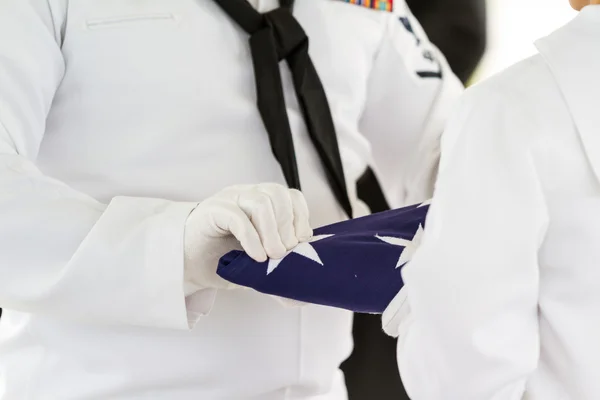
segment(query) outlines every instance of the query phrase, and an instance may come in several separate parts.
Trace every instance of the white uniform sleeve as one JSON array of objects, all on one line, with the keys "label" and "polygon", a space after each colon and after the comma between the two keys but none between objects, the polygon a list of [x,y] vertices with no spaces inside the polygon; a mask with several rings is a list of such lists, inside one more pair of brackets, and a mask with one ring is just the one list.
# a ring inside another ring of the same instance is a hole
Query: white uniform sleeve
[{"label": "white uniform sleeve", "polygon": [[58,86],[65,72],[65,64],[60,49],[61,19],[66,10],[60,2],[48,4],[47,0],[0,0],[0,306],[7,309],[103,324],[126,324],[139,326],[188,329],[188,317],[183,290],[184,227],[186,219],[196,204],[172,202],[158,199],[119,197],[105,205],[41,173],[36,167],[35,162],[45,129],[45,121]]},{"label": "white uniform sleeve", "polygon": [[389,14],[381,44],[372,68],[366,105],[361,122],[361,130],[370,142],[373,156],[372,166],[380,181],[388,201],[393,208],[421,202],[431,197],[439,159],[439,140],[448,117],[456,101],[463,91],[463,86],[451,70],[444,57],[435,46],[429,42],[426,35],[403,1],[394,2],[395,13]]},{"label": "white uniform sleeve", "polygon": [[531,133],[535,131],[526,114],[517,109],[509,109],[516,99],[503,98],[496,89],[467,92],[443,137],[440,172],[421,247],[413,259],[403,270],[404,289],[384,314],[385,331],[399,333],[398,360],[401,374],[408,392],[413,400],[521,400],[530,374],[537,368],[539,352],[538,315],[538,251],[546,231],[548,220],[546,205],[530,149]]}]

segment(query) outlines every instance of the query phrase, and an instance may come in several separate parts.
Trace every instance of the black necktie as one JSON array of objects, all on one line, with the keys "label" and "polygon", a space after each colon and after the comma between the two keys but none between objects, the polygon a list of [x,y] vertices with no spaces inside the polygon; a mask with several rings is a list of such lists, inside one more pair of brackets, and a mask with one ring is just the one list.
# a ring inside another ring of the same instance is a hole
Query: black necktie
[{"label": "black necktie", "polygon": [[214,0],[218,5],[250,35],[250,45],[256,81],[258,108],[267,131],[273,153],[281,166],[288,186],[300,190],[300,182],[291,129],[288,118],[279,66],[279,61],[286,60],[290,68],[298,100],[312,141],[324,167],[329,184],[337,200],[348,216],[352,218],[352,208],[349,198],[335,129],[330,109],[324,88],[308,52],[308,38],[303,29],[292,13],[293,0],[280,0],[281,7],[264,14],[257,11],[245,0]]}]

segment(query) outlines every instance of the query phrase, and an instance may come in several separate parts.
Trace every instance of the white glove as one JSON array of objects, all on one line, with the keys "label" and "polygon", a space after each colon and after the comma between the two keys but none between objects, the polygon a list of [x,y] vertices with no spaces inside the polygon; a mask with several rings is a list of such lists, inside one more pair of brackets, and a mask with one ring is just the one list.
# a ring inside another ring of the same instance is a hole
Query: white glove
[{"label": "white glove", "polygon": [[219,258],[233,250],[244,250],[250,257],[259,262],[263,262],[270,258],[283,258],[290,249],[312,237],[312,230],[309,224],[309,211],[302,193],[277,184],[258,184],[233,186],[226,189],[200,203],[187,220],[185,232],[185,291],[187,296],[199,290],[208,288],[227,289],[237,287],[216,275]]}]

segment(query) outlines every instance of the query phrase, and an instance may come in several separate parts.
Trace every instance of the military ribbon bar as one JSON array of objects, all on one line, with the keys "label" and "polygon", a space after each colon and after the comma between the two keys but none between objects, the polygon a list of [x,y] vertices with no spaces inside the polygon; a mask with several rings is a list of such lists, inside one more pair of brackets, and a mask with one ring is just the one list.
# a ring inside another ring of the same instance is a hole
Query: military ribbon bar
[{"label": "military ribbon bar", "polygon": [[347,3],[358,5],[373,9],[391,12],[393,9],[393,0],[341,0]]}]

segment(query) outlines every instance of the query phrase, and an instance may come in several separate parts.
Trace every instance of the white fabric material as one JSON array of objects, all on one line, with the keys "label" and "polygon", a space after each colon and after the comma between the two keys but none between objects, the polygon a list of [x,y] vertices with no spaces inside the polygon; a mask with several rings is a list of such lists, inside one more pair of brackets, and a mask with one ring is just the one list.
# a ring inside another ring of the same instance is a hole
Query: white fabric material
[{"label": "white fabric material", "polygon": [[[217,289],[235,289],[240,287],[226,281],[218,276],[216,271],[220,257],[235,249],[244,251],[258,262],[265,262],[267,258],[280,259],[300,243],[304,243],[312,237],[312,230],[309,223],[309,211],[304,197],[300,191],[288,188],[279,184],[264,183],[255,185],[234,185],[223,190],[200,203],[192,212],[186,222],[185,233],[184,292],[186,297],[197,295],[199,291],[208,291],[203,296],[213,296],[211,301],[199,304],[199,309],[191,309],[188,303],[188,322],[198,322],[190,317],[189,312],[193,311],[197,318],[208,313],[213,304]],[[303,305],[302,303],[282,298],[278,298],[284,305],[292,307]]]},{"label": "white fabric material", "polygon": [[398,354],[400,369],[407,389],[413,400],[595,400],[600,398],[600,381],[597,376],[600,359],[600,295],[599,286],[600,232],[600,115],[598,108],[600,57],[600,6],[587,7],[572,23],[537,43],[540,54],[469,90],[443,136],[440,172],[422,246],[403,273],[406,286],[384,315],[385,328],[399,335]]},{"label": "white fabric material", "polygon": [[[203,291],[184,299],[184,234],[187,218],[199,203],[232,184],[285,183],[272,151],[256,106],[254,79],[247,37],[212,1],[54,0],[0,0],[0,305],[6,310],[0,321],[0,398],[59,400],[95,398],[128,399],[342,400],[347,397],[338,367],[351,351],[351,313],[314,306],[287,309],[272,298],[246,290]],[[371,160],[383,174],[389,197],[397,203],[431,185],[427,179],[415,185],[408,158],[420,149],[435,149],[438,137],[424,132],[425,121],[447,108],[439,101],[453,102],[461,88],[443,61],[445,80],[417,78],[414,68],[430,67],[415,64],[429,44],[422,38],[421,48],[394,15],[334,0],[298,0],[294,12],[311,38],[311,54],[329,95],[352,200],[356,201],[354,183]],[[287,108],[294,137],[301,178],[313,228],[345,218],[330,189],[306,130],[287,67],[282,63]],[[276,0],[254,1],[262,12],[277,6]],[[421,156],[430,163],[422,168],[435,170],[435,153]],[[198,321],[190,331],[188,323]]]},{"label": "white fabric material", "polygon": [[236,249],[243,250],[256,261],[263,262],[268,258],[279,259],[302,242],[306,242],[313,235],[309,223],[309,213],[307,204],[302,193],[279,184],[263,184],[253,185],[236,185],[225,189],[199,204],[191,214],[186,223],[185,234],[185,280],[194,286],[202,288],[226,289],[233,286],[215,274],[220,256]]}]

